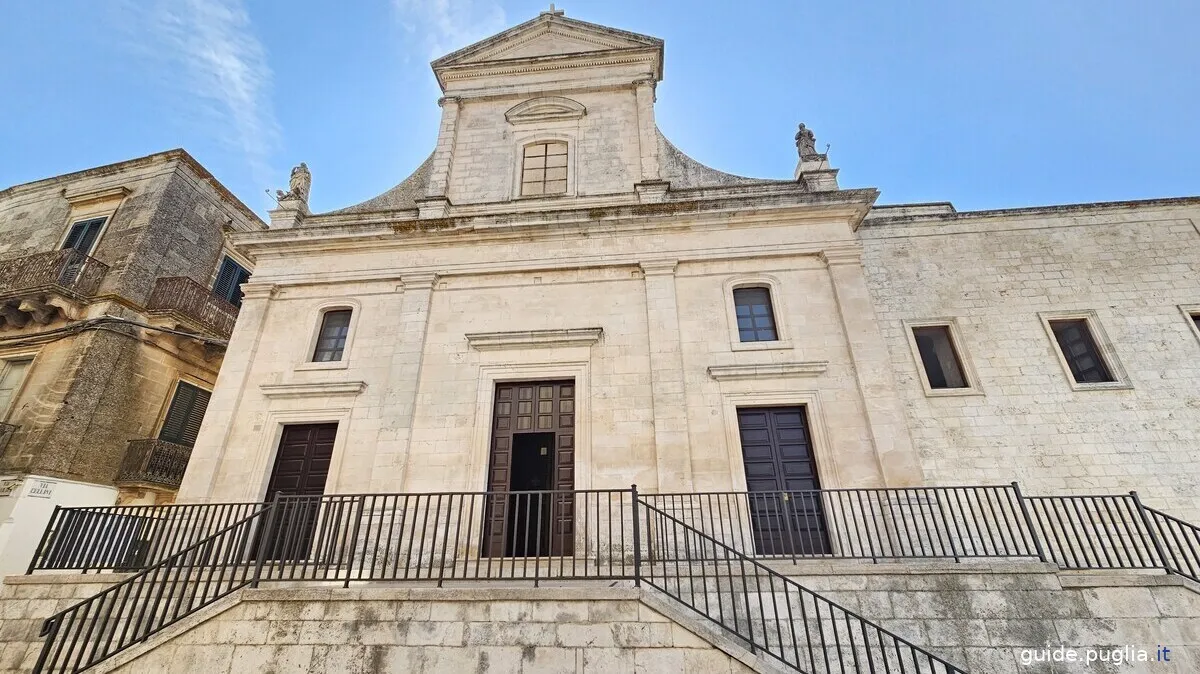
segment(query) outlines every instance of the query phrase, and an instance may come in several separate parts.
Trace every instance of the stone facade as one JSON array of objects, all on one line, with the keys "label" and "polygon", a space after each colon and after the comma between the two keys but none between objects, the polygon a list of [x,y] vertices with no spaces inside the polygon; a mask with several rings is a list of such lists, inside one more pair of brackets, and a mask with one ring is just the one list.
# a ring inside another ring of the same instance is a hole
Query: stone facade
[{"label": "stone facade", "polygon": [[[1198,335],[1191,315],[1200,301],[1200,198],[957,214],[945,205],[913,213],[911,208],[876,208],[859,231],[869,283],[927,482],[931,484],[993,484],[1019,480],[1028,491],[1043,493],[1115,493],[1138,489],[1147,502],[1191,521],[1200,520],[1200,365]],[[1087,390],[1074,387],[1040,318],[1065,312],[1092,312],[1124,376],[1118,387]],[[906,321],[953,320],[962,341],[960,356],[969,360],[980,384],[960,396],[926,395],[906,331]]]},{"label": "stone facade", "polygon": [[[214,385],[226,336],[214,328],[213,316],[197,313],[195,303],[163,304],[162,280],[172,278],[185,289],[206,297],[224,256],[250,264],[228,244],[228,232],[262,230],[266,226],[185,152],[176,150],[8,188],[0,192],[0,371],[19,363],[24,375],[5,378],[6,395],[0,419],[11,430],[0,452],[0,470],[6,489],[0,513],[6,520],[0,527],[0,566],[10,572],[24,567],[54,505],[111,505],[115,500],[152,502],[171,495],[162,485],[118,480],[130,440],[155,438],[178,381],[208,389]],[[74,223],[101,219],[103,223],[87,252],[68,250]],[[236,308],[220,317],[232,323]]]},{"label": "stone facade", "polygon": [[[827,156],[802,157],[794,180],[743,179],[702,166],[671,145],[653,123],[654,88],[662,73],[662,42],[545,12],[538,18],[435,61],[443,119],[431,158],[392,190],[361,204],[324,214],[282,208],[273,230],[234,237],[260,264],[233,342],[237,356],[220,381],[182,492],[187,501],[264,499],[284,426],[331,421],[339,425],[325,492],[480,490],[488,485],[494,388],[500,381],[570,379],[577,385],[573,487],[675,491],[746,490],[737,410],[750,406],[803,406],[821,487],[863,487],[1023,482],[1028,493],[1140,490],[1148,502],[1190,518],[1199,514],[1193,329],[1184,309],[1200,304],[1194,198],[958,214],[947,204],[874,207],[875,190],[839,189]],[[1089,315],[1120,381],[1102,387],[1074,385],[1042,320],[1066,311]],[[951,324],[972,383],[966,390],[928,392],[910,330],[924,320]],[[522,194],[523,149],[536,142],[566,143],[565,190],[555,197]],[[769,290],[778,339],[741,343],[731,294],[748,285]],[[344,356],[336,363],[309,363],[324,310],[353,310]]]},{"label": "stone facade", "polygon": [[[630,587],[490,588],[326,588],[304,586],[238,591],[97,666],[96,672],[257,672],[265,670],[323,672],[725,672],[784,672],[777,662],[754,654],[701,617],[653,592]],[[1006,674],[1010,672],[1195,672],[1200,641],[1200,595],[1195,584],[1166,576],[1060,571],[1029,563],[946,564],[924,563],[873,565],[842,561],[835,565],[813,561],[775,567],[826,597],[973,674]],[[0,672],[30,671],[43,644],[37,635],[43,619],[115,582],[116,576],[22,576],[8,579],[0,595]],[[1168,661],[1113,663],[1112,658],[1141,650],[1155,658],[1162,646],[1169,648]],[[1080,653],[1077,665],[1044,662],[1044,653],[1064,646]],[[756,629],[775,627],[759,621]]]}]

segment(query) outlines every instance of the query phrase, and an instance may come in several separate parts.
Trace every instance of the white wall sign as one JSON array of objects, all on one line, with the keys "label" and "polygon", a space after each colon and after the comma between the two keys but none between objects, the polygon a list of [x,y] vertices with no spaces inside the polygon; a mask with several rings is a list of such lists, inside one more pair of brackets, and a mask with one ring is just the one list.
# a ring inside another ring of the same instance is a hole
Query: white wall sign
[{"label": "white wall sign", "polygon": [[52,496],[56,483],[51,481],[37,480],[32,483],[28,493],[28,497],[43,498],[49,498]]}]

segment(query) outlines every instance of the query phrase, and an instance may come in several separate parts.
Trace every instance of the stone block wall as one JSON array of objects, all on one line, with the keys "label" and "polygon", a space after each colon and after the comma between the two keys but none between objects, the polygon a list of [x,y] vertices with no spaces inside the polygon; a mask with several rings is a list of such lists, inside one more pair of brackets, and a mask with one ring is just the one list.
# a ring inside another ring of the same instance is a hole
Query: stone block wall
[{"label": "stone block wall", "polygon": [[[1158,202],[1034,209],[1010,212],[887,218],[888,209],[876,212],[859,231],[864,247],[863,260],[914,441],[930,484],[1001,484],[1018,479],[1029,494],[1116,493],[1137,489],[1147,503],[1187,520],[1200,520],[1200,340],[1181,306],[1200,304],[1200,209],[1193,199]],[[1038,313],[1061,311],[1093,311],[1128,379],[1128,387],[1112,390],[1074,390]],[[979,391],[974,395],[927,396],[903,321],[920,321],[951,318],[957,323],[964,353],[978,375]]]},{"label": "stone block wall", "polygon": [[136,648],[99,667],[97,671],[169,673],[173,672],[254,673],[271,670],[339,673],[428,672],[683,672],[737,674],[755,671],[639,601],[639,593],[632,590],[575,588],[565,589],[303,589],[243,591],[239,602],[196,626],[186,621],[153,639],[153,648]]}]

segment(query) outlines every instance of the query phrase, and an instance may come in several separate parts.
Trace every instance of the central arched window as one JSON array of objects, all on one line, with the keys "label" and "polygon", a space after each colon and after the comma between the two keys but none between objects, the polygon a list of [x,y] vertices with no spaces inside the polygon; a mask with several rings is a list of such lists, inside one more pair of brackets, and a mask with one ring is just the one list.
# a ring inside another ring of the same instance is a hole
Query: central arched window
[{"label": "central arched window", "polygon": [[567,143],[560,140],[526,145],[523,151],[521,189],[521,196],[555,195],[567,193]]}]

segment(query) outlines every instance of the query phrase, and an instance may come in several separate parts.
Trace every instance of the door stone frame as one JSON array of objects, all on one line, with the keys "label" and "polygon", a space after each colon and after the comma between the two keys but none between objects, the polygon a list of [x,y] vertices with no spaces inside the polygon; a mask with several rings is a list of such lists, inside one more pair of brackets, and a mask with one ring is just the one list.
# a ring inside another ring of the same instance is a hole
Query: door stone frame
[{"label": "door stone frame", "polygon": [[290,425],[337,423],[337,431],[324,491],[325,495],[340,493],[340,487],[347,487],[347,493],[369,491],[369,484],[358,485],[340,485],[340,479],[345,458],[352,412],[350,407],[329,409],[276,410],[267,412],[262,425],[262,441],[252,460],[250,474],[259,476],[259,481],[246,483],[248,492],[242,498],[258,501],[268,500],[267,492],[284,427]]},{"label": "door stone frame", "polygon": [[593,489],[593,478],[591,466],[590,381],[590,362],[586,360],[564,360],[555,362],[479,364],[475,418],[467,468],[467,491],[485,490],[488,483],[488,466],[491,449],[491,429],[496,385],[504,383],[562,380],[574,379],[575,393],[575,490]]},{"label": "door stone frame", "polygon": [[841,487],[843,483],[829,443],[825,417],[819,393],[815,391],[782,391],[776,392],[722,393],[722,405],[731,478],[732,491],[747,491],[747,487],[737,412],[737,408],[798,406],[804,408],[812,452],[818,473],[818,481],[824,489]]}]

